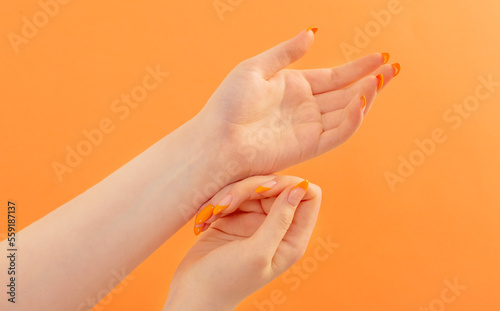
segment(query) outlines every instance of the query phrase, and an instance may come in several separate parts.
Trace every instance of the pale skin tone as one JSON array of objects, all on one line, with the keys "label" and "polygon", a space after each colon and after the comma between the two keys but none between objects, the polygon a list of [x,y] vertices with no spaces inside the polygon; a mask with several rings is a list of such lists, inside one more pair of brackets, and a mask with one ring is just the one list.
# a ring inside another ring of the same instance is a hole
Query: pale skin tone
[{"label": "pale skin tone", "polygon": [[[232,197],[232,202],[225,210],[205,223],[211,225],[187,254],[179,266],[170,287],[169,297],[163,310],[233,310],[240,301],[269,282],[289,268],[303,255],[317,219],[321,200],[321,191],[319,187],[310,183],[307,190],[298,186],[304,179],[290,176],[254,176],[221,189],[207,204],[216,204],[229,193]],[[254,192],[257,187],[270,181],[277,182],[270,190],[260,193]]]},{"label": "pale skin tone", "polygon": [[[393,78],[394,70],[390,65],[384,65],[382,54],[373,54],[348,64],[332,69],[290,70],[283,69],[304,55],[313,43],[314,35],[312,31],[302,31],[296,37],[238,65],[220,85],[201,112],[181,127],[168,135],[124,166],[85,192],[19,232],[18,247],[23,255],[17,259],[22,272],[17,290],[23,296],[15,306],[18,310],[87,310],[96,300],[97,294],[109,287],[110,271],[123,271],[128,274],[196,214],[202,204],[211,198],[224,186],[251,176],[269,174],[322,154],[344,142],[356,132],[377,94],[377,74],[383,73],[386,86]],[[5,299],[0,299],[0,309],[14,307]],[[367,97],[366,108],[362,109],[361,94]],[[0,264],[7,267],[6,259],[3,255]],[[6,241],[2,241],[0,247],[6,250]]]}]

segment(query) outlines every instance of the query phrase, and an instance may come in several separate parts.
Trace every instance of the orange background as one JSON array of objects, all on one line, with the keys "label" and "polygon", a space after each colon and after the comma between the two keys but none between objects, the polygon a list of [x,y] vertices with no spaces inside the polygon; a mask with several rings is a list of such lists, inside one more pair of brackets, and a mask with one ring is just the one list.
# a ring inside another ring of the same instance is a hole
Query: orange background
[{"label": "orange background", "polygon": [[[7,36],[11,32],[20,33],[24,17],[30,19],[41,9],[36,0],[6,1],[0,13],[1,110],[0,202],[3,207],[9,198],[17,201],[20,227],[27,226],[90,187],[189,119],[200,109],[225,76],[237,63],[262,51],[310,26],[320,27],[313,48],[294,68],[327,67],[347,62],[339,44],[355,44],[356,27],[373,26],[369,40],[352,58],[375,52],[391,52],[392,61],[402,63],[402,73],[380,94],[360,130],[348,143],[325,155],[289,169],[285,173],[308,178],[323,188],[325,201],[307,253],[296,266],[308,272],[298,284],[279,278],[244,301],[237,310],[260,310],[255,306],[280,292],[283,297],[273,310],[439,310],[441,304],[448,310],[492,310],[500,305],[500,219],[499,177],[500,151],[498,122],[500,87],[496,88],[455,130],[443,114],[475,93],[481,75],[500,82],[500,45],[498,39],[500,2],[492,0],[430,1],[400,0],[402,11],[391,15],[391,20],[377,30],[372,13],[387,10],[390,0],[335,1],[315,0],[298,2],[253,0],[231,1],[233,9],[219,18],[211,0],[185,1],[69,1],[16,53]],[[167,295],[167,288],[176,266],[195,239],[190,223],[134,271],[123,291],[106,298],[105,310],[161,310]],[[96,128],[105,117],[110,117],[116,126],[79,166],[59,182],[50,164],[54,161],[64,162],[65,146],[74,146],[83,139],[82,130]],[[109,109],[113,100],[140,84],[148,66],[154,68],[157,64],[171,75],[122,121]],[[426,156],[413,173],[391,189],[385,177],[387,170],[397,175],[401,157],[408,159],[418,148],[414,141],[428,139],[435,128],[441,128],[448,138]],[[329,238],[340,246],[326,260],[319,263],[315,255],[319,239]],[[453,302],[441,303],[445,280],[454,281],[467,287]],[[0,225],[3,240],[7,222],[2,215]],[[287,275],[297,280],[297,273]]]}]

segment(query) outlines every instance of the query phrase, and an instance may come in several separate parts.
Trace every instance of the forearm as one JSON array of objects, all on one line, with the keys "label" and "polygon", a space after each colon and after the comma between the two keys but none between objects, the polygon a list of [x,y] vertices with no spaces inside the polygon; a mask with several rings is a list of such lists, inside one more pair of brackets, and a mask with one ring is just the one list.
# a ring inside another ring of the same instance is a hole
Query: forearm
[{"label": "forearm", "polygon": [[[20,232],[18,241],[21,252],[19,262],[23,270],[22,281],[19,288],[22,298],[17,306],[21,309],[38,310],[71,310],[85,303],[88,297],[96,297],[98,292],[107,287],[112,271],[129,273],[191,218],[201,203],[218,190],[215,186],[206,190],[205,185],[212,183],[212,177],[221,171],[217,140],[211,134],[198,129],[194,122],[189,122],[157,143],[124,166],[93,187]],[[227,183],[237,176],[229,173]]]}]

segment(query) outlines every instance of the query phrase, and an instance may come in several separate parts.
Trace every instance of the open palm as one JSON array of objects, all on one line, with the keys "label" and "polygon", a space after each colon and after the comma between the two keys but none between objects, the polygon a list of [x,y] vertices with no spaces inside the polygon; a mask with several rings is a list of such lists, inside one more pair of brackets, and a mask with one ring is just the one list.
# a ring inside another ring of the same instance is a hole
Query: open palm
[{"label": "open palm", "polygon": [[[218,129],[231,151],[244,160],[250,175],[272,173],[321,154],[343,143],[356,132],[381,86],[389,82],[399,69],[399,65],[384,65],[388,59],[388,54],[372,54],[353,62],[337,67],[328,69],[292,70],[284,68],[303,57],[314,41],[313,31],[304,31],[295,37],[257,56],[242,62],[230,73],[210,99],[203,113],[211,113],[216,122]],[[361,98],[366,97],[366,108]],[[382,73],[382,79],[375,77]]]}]

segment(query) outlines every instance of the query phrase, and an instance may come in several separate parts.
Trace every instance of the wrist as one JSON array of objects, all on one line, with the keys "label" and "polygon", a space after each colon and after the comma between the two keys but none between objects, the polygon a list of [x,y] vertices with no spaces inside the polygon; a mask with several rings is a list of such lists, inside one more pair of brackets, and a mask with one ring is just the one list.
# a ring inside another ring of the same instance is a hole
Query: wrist
[{"label": "wrist", "polygon": [[224,135],[217,124],[200,115],[198,115],[162,139],[153,148],[160,149],[158,153],[163,157],[159,168],[158,181],[166,193],[176,193],[179,201],[172,203],[180,208],[185,222],[192,218],[202,204],[208,200],[222,188],[231,183],[246,177],[247,172],[243,169],[241,164],[233,157]]},{"label": "wrist", "polygon": [[179,310],[184,311],[197,311],[201,310],[212,311],[231,311],[236,308],[237,304],[230,304],[220,300],[224,298],[224,293],[220,293],[216,296],[209,295],[207,289],[199,286],[199,282],[195,285],[190,283],[187,287],[173,281],[170,286],[170,289],[168,297],[163,309],[165,311],[175,311]]}]

